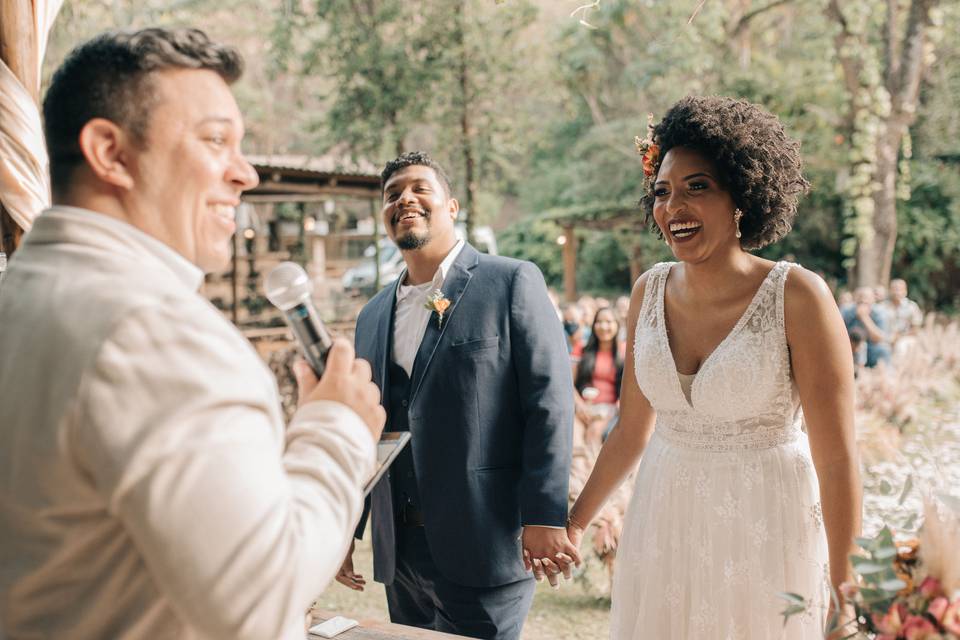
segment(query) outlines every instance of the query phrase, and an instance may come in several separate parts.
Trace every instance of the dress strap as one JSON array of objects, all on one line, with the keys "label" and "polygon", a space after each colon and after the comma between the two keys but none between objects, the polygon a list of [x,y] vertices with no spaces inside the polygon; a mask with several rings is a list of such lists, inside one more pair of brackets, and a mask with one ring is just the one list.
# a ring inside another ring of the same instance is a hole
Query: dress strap
[{"label": "dress strap", "polygon": [[778,326],[785,331],[785,317],[784,306],[785,286],[788,274],[791,268],[799,266],[795,263],[784,261],[779,261],[774,267],[774,272],[773,282],[776,293],[776,314]]},{"label": "dress strap", "polygon": [[650,326],[655,325],[657,320],[660,316],[659,307],[662,303],[664,282],[673,263],[667,262],[661,262],[656,264],[649,270],[639,317],[641,322],[638,322],[638,326]]}]

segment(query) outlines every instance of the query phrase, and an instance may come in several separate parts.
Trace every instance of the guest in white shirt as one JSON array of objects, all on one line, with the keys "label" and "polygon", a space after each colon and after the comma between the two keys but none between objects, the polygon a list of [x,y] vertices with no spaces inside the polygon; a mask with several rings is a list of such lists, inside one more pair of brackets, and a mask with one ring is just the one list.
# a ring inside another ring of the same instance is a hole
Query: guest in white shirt
[{"label": "guest in white shirt", "polygon": [[894,279],[890,281],[889,292],[889,297],[884,303],[884,307],[889,319],[893,337],[894,354],[899,357],[915,343],[916,339],[915,334],[923,323],[923,313],[918,304],[907,297],[908,293],[907,283],[902,279]]},{"label": "guest in white shirt", "polygon": [[0,470],[0,637],[87,638],[305,638],[304,612],[337,571],[361,511],[362,486],[375,464],[375,443],[386,419],[368,363],[355,359],[349,343],[337,341],[320,382],[302,364],[297,372],[301,405],[288,427],[283,424],[275,379],[240,333],[198,293],[204,273],[225,267],[240,193],[256,185],[257,175],[241,154],[242,120],[229,86],[242,73],[239,55],[193,29],[152,29],[103,35],[74,50],[55,75],[43,104],[55,207],[41,214],[12,261],[0,291]]}]

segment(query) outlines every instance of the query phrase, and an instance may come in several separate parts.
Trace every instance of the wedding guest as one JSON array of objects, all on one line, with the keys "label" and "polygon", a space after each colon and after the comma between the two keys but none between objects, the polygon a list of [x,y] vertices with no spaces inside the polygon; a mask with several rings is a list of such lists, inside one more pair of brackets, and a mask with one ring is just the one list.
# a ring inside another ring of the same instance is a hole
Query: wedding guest
[{"label": "wedding guest", "polygon": [[866,366],[867,356],[866,332],[860,327],[853,327],[848,332],[854,363],[854,373],[855,377],[859,374],[860,370]]},{"label": "wedding guest", "polygon": [[853,294],[847,289],[841,289],[838,294],[837,299],[838,306],[842,314],[848,310],[855,307],[855,304]]},{"label": "wedding guest", "polygon": [[197,292],[206,274],[226,267],[241,193],[257,185],[258,175],[241,153],[244,124],[229,86],[242,75],[240,54],[192,28],[106,33],[76,48],[53,76],[43,104],[54,206],[40,215],[12,262],[0,291],[0,470],[0,638],[217,638],[231,639],[304,638],[304,612],[337,572],[362,506],[362,486],[375,467],[375,443],[386,419],[367,363],[355,359],[349,342],[335,341],[320,382],[302,365],[298,368],[299,408],[289,425],[284,425],[275,378],[240,332]]},{"label": "wedding guest", "polygon": [[874,368],[880,363],[888,364],[891,356],[890,339],[890,329],[887,322],[887,315],[875,302],[875,289],[868,286],[860,286],[853,292],[855,304],[841,313],[848,332],[855,328],[860,328],[866,335],[867,342],[865,367]]},{"label": "wedding guest", "polygon": [[[580,361],[574,368],[575,398],[576,415],[585,429],[585,438],[588,443],[599,445],[611,418],[615,417],[624,365],[621,344],[618,339],[619,325],[615,312],[611,307],[599,309],[592,323],[590,340],[584,348]],[[584,399],[584,389],[591,389],[592,397]]]},{"label": "wedding guest", "polygon": [[581,308],[577,303],[568,303],[561,304],[561,315],[563,327],[571,360],[574,364],[580,361],[585,341],[584,337],[583,316]]},{"label": "wedding guest", "polygon": [[629,296],[619,296],[615,303],[615,308],[617,315],[617,319],[620,326],[620,330],[618,336],[618,340],[625,345],[626,341],[626,335],[627,317],[630,301]]},{"label": "wedding guest", "polygon": [[890,282],[890,296],[884,306],[889,320],[894,348],[897,355],[901,355],[915,343],[915,336],[923,321],[923,314],[918,304],[909,298],[907,283],[902,279],[895,279]]}]

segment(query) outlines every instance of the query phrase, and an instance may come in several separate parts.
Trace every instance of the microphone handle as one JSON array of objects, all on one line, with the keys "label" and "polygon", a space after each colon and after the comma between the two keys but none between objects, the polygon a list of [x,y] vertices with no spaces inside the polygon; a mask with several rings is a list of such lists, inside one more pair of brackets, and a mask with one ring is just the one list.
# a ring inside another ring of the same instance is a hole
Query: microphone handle
[{"label": "microphone handle", "polygon": [[325,368],[325,363],[329,350],[332,345],[332,340],[317,312],[309,300],[304,300],[285,312],[284,316],[302,350],[305,359],[318,377],[322,376]]}]

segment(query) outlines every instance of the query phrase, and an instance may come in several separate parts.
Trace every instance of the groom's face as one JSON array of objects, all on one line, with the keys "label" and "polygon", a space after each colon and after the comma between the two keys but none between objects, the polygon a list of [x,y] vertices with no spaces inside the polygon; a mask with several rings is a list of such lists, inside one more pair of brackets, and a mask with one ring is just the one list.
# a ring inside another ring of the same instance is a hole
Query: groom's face
[{"label": "groom's face", "polygon": [[447,245],[454,237],[454,224],[459,208],[457,201],[450,197],[433,168],[417,165],[411,165],[396,172],[385,182],[382,212],[383,223],[389,237],[402,251],[415,250],[423,247],[435,240]]}]

